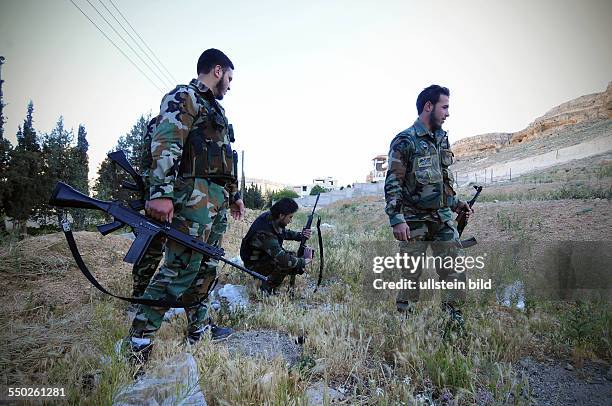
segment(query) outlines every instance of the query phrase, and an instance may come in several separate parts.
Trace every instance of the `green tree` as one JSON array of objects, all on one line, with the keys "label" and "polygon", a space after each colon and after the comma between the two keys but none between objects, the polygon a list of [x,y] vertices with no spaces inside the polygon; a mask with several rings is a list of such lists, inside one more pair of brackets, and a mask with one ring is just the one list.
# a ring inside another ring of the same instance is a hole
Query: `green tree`
[{"label": "green tree", "polygon": [[[45,165],[44,173],[45,185],[46,190],[45,195],[50,196],[57,182],[61,181],[75,187],[75,181],[77,169],[75,165],[72,145],[74,138],[72,130],[67,130],[64,125],[63,117],[60,116],[54,129],[43,137],[42,153]],[[45,203],[40,209],[39,212],[44,222],[55,213],[56,209],[50,206]]]},{"label": "green tree", "polygon": [[[84,125],[80,124],[77,133],[77,143],[76,147],[71,148],[71,159],[74,170],[74,173],[72,186],[89,196],[88,171],[89,164],[88,159],[88,148],[87,133]],[[74,222],[74,228],[80,230],[85,228],[87,213],[86,209],[75,209],[71,212]]]},{"label": "green tree", "polygon": [[3,194],[3,206],[6,214],[13,219],[16,232],[22,234],[27,234],[26,224],[28,219],[36,213],[36,209],[42,207],[47,198],[44,175],[42,153],[36,132],[33,126],[33,103],[30,101],[23,127],[20,126],[17,135],[17,146],[10,151],[5,176],[6,188]]},{"label": "green tree", "polygon": [[7,173],[9,165],[9,160],[12,149],[12,145],[8,140],[4,139],[0,139],[0,231],[5,231],[4,215],[5,217],[4,203],[3,203],[5,195],[8,195]]},{"label": "green tree", "polygon": [[325,193],[330,191],[330,190],[319,185],[316,185],[311,189],[310,194],[311,195],[316,195],[320,193]]},{"label": "green tree", "polygon": [[[119,167],[106,157],[98,169],[97,178],[94,185],[95,196],[100,199],[107,200],[129,200],[135,198],[134,193],[120,188],[123,181],[133,182],[131,178]],[[147,129],[147,125],[151,118],[149,114],[140,116],[130,131],[125,135],[120,137],[115,148],[108,152],[119,150],[123,150],[128,160],[137,172],[141,172],[141,165],[143,150],[143,142]]]},{"label": "green tree", "polygon": [[265,206],[265,201],[260,188],[257,184],[251,184],[246,190],[244,194],[243,199],[246,207],[252,209],[261,209]]},{"label": "green tree", "polygon": [[266,202],[265,207],[270,207],[275,202],[285,197],[294,199],[300,196],[294,191],[290,189],[283,189],[279,191],[270,191],[266,193],[265,202]]},{"label": "green tree", "polygon": [[263,209],[265,205],[265,201],[261,189],[258,185],[255,185],[255,191],[254,189],[253,199],[254,207],[257,209]]}]

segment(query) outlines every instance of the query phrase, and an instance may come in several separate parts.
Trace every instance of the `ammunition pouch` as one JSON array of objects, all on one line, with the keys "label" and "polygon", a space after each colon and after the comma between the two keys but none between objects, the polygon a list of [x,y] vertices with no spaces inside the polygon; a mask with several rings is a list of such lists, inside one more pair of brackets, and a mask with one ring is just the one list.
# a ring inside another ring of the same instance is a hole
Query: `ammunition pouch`
[{"label": "ammunition pouch", "polygon": [[[238,153],[230,147],[233,136],[233,129],[231,125],[226,124],[224,117],[216,113],[208,123],[200,128],[194,129],[189,135],[183,149],[180,168],[180,175],[185,178],[206,178],[218,184],[236,182],[238,169]],[[226,127],[229,133],[226,138],[225,134]]]}]

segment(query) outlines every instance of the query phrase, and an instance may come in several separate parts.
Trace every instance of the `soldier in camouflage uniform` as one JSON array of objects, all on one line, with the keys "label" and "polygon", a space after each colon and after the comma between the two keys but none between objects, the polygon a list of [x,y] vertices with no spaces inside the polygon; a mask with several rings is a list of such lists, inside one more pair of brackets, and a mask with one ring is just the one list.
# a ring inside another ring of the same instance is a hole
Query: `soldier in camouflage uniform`
[{"label": "soldier in camouflage uniform", "polygon": [[[219,50],[210,49],[203,52],[198,61],[197,67],[198,77],[186,85],[179,85],[162,99],[160,111],[151,140],[151,164],[149,174],[149,199],[146,209],[147,214],[158,221],[169,222],[179,230],[200,240],[217,224],[223,223],[223,211],[229,207],[233,218],[240,219],[244,216],[244,205],[238,192],[237,176],[237,153],[231,149],[233,132],[223,109],[217,100],[221,100],[229,89],[234,67],[228,57]],[[142,296],[147,299],[180,300],[187,303],[199,301],[206,296],[211,275],[216,275],[217,262],[209,259],[202,263],[203,256],[169,239],[165,244],[165,262],[154,275]],[[127,340],[133,353],[145,361],[150,351],[153,337],[161,325],[166,308],[141,305],[135,317]],[[209,324],[206,305],[187,309],[189,343],[195,343],[210,330],[214,334],[213,328],[223,329]],[[228,335],[228,331],[217,331],[218,335]]]},{"label": "soldier in camouflage uniform", "polygon": [[[283,249],[282,245],[285,240],[302,241],[302,232],[296,232],[285,228],[292,220],[294,213],[298,210],[298,205],[294,200],[287,198],[282,198],[272,206],[270,210],[263,213],[256,219],[243,239],[241,245],[240,254],[245,266],[254,271],[269,277],[268,283],[262,283],[260,287],[265,292],[269,294],[275,294],[287,275],[303,274],[306,265],[310,263],[313,258],[301,258],[296,256],[294,252]],[[303,231],[304,238],[309,239],[311,235],[311,229]]]},{"label": "soldier in camouflage uniform", "polygon": [[[165,239],[163,235],[158,235],[151,243],[148,249],[139,263],[134,264],[132,272],[133,280],[133,297],[141,297],[149,283],[163,257]],[[145,199],[147,207],[149,200],[149,184],[148,179],[149,169],[152,165],[151,144],[151,138],[158,120],[159,116],[152,119],[148,124],[147,131],[144,138],[142,156],[142,174],[145,185]],[[209,244],[220,248],[222,244],[223,235],[226,231],[228,222],[226,209],[221,209],[214,220],[210,230],[205,231],[204,239]],[[212,286],[217,273],[211,273],[205,261],[201,267],[203,273],[207,275],[204,286]],[[137,311],[137,306],[134,305],[129,307]]]},{"label": "soldier in camouflage uniform", "polygon": [[[417,99],[417,109],[419,116],[412,126],[398,134],[391,142],[385,186],[386,213],[389,217],[395,239],[400,241],[400,252],[419,257],[427,246],[427,242],[437,242],[431,245],[434,256],[450,256],[454,258],[461,255],[459,235],[451,211],[459,212],[466,211],[468,215],[472,211],[466,203],[459,200],[453,190],[454,178],[449,167],[453,162],[453,157],[446,132],[440,127],[448,116],[449,98],[449,89],[434,84],[421,92]],[[397,307],[400,312],[411,311],[415,302],[419,300],[419,290],[406,289],[400,291],[396,300]],[[443,295],[444,306],[455,316],[460,317],[456,307],[464,299],[465,291],[445,291]],[[466,281],[465,272],[458,272],[452,269],[436,269],[440,281]],[[415,281],[417,287],[423,268],[419,267],[411,272],[404,272],[403,277]]]}]

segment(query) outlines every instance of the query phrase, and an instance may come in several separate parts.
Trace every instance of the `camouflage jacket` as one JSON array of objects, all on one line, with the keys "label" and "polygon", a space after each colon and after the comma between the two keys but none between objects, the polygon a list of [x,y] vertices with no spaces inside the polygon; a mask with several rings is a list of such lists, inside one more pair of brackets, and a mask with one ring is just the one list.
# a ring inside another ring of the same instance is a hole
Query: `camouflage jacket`
[{"label": "camouflage jacket", "polygon": [[215,99],[210,88],[194,78],[189,85],[179,85],[162,99],[159,115],[149,123],[150,136],[145,136],[145,150],[143,156],[143,167],[148,167],[149,199],[174,198],[174,186],[177,176],[188,177],[203,177],[222,185],[227,189],[230,197],[230,203],[240,198],[236,174],[237,166],[237,154],[231,150],[231,144],[234,140],[232,127],[226,119],[224,109]]},{"label": "camouflage jacket", "polygon": [[301,241],[302,233],[286,229],[273,219],[271,213],[268,211],[261,214],[252,225],[242,241],[240,252],[241,257],[247,267],[251,267],[259,265],[263,263],[271,263],[275,268],[283,270],[293,270],[297,271],[305,268],[305,260],[296,256],[294,253],[284,250],[282,245],[285,240]]},{"label": "camouflage jacket", "polygon": [[421,121],[417,119],[413,125],[400,133],[392,140],[388,157],[388,168],[385,183],[385,194],[386,206],[385,211],[389,218],[391,226],[407,221],[427,219],[447,221],[452,219],[451,209],[455,209],[459,201],[453,189],[454,177],[449,167],[453,162],[454,156],[451,150],[446,132],[441,129],[432,134]]}]

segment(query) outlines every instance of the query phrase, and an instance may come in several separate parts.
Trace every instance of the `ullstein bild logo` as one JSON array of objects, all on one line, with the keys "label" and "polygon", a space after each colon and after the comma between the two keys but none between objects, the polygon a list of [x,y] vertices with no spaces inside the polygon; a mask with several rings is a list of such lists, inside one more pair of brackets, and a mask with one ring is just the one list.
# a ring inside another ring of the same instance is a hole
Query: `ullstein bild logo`
[{"label": "ullstein bild logo", "polygon": [[375,279],[373,282],[374,289],[381,290],[413,290],[417,289],[417,282],[419,290],[465,290],[466,288],[470,290],[487,290],[491,289],[492,285],[491,279],[479,279],[481,278],[473,280],[468,278],[467,283],[463,281],[436,281],[429,279],[418,281],[407,279],[401,279],[397,281],[385,281],[381,279]]}]

